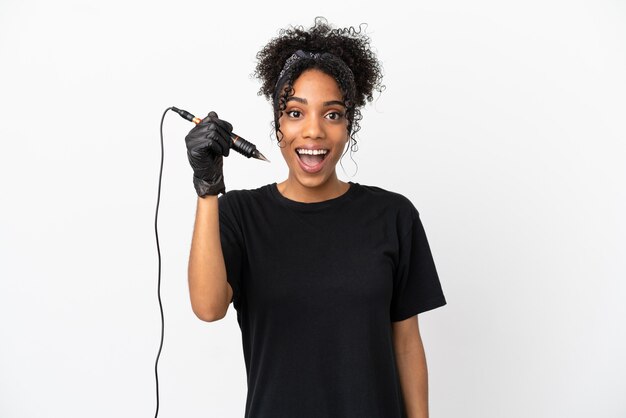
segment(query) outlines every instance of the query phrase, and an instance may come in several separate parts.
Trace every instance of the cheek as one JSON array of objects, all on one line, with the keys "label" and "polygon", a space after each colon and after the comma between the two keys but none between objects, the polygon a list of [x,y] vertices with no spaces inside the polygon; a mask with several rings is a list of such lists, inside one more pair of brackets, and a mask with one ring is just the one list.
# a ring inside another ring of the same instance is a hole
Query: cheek
[{"label": "cheek", "polygon": [[295,124],[292,122],[284,118],[280,118],[282,119],[279,119],[280,129],[282,131],[286,138],[288,138],[292,137],[295,129]]},{"label": "cheek", "polygon": [[[282,117],[277,120],[279,127],[280,130],[285,136],[288,129],[288,125],[285,121],[284,117]],[[278,131],[277,134],[276,134],[278,138],[281,138],[282,136]]]},{"label": "cheek", "polygon": [[291,148],[284,142],[286,141],[282,141],[280,144],[281,153],[285,159],[286,159],[291,156]]},{"label": "cheek", "polygon": [[287,162],[291,161],[295,155],[293,148],[292,149],[291,142],[292,142],[291,138],[286,135],[285,135],[281,141],[278,145],[279,147],[284,160]]},{"label": "cheek", "polygon": [[276,136],[280,143],[279,145],[282,147],[288,147],[293,141],[295,137],[296,136],[285,127],[281,125],[280,128],[280,132],[276,132]]}]

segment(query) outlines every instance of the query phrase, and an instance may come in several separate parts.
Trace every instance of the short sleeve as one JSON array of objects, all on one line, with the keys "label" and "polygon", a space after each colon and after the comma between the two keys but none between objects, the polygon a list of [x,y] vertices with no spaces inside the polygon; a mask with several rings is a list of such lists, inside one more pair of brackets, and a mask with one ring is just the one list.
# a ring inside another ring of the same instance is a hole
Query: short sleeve
[{"label": "short sleeve", "polygon": [[233,290],[233,297],[232,301],[236,310],[239,311],[241,295],[241,276],[242,264],[244,259],[243,242],[243,235],[233,209],[233,205],[231,201],[233,197],[232,192],[221,195],[218,199],[220,238],[227,276],[227,280]]},{"label": "short sleeve", "polygon": [[446,302],[425,232],[417,210],[412,205],[412,218],[404,233],[399,240],[399,254],[394,276],[393,294],[391,303],[390,316],[392,322],[403,320],[423,312],[445,305]]}]

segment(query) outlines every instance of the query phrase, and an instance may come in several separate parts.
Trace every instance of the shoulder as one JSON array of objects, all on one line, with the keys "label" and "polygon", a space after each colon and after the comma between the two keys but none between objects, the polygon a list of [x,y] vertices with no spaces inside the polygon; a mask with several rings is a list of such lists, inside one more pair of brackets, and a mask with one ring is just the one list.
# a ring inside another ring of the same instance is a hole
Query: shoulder
[{"label": "shoulder", "polygon": [[252,189],[236,189],[230,190],[218,197],[220,209],[224,209],[234,211],[240,211],[244,208],[251,207],[251,203],[261,203],[268,194],[270,185],[269,184]]},{"label": "shoulder", "polygon": [[419,216],[419,212],[411,200],[401,193],[389,190],[378,186],[359,184],[361,190],[361,194],[362,199],[366,200],[368,205],[373,205],[383,211],[391,211],[405,218],[411,219]]}]

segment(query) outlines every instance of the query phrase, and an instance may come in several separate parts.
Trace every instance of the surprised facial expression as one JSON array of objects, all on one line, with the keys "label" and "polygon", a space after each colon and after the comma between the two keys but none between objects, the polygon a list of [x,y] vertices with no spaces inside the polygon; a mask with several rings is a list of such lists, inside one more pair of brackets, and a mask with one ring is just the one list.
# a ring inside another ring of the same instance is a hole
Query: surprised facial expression
[{"label": "surprised facial expression", "polygon": [[280,141],[281,151],[289,169],[289,176],[305,186],[311,187],[320,186],[331,178],[336,178],[335,167],[341,156],[349,139],[347,128],[348,122],[340,88],[333,77],[317,69],[310,69],[303,72],[293,84],[294,94],[288,98],[285,109],[279,120],[281,133],[277,134]]}]

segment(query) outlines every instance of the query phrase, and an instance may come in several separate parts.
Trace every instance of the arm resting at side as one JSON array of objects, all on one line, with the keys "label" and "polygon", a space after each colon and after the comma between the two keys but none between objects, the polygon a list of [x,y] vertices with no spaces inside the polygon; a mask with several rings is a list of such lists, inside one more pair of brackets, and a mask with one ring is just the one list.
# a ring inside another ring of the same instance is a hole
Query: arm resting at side
[{"label": "arm resting at side", "polygon": [[428,407],[428,374],[425,353],[419,330],[417,314],[405,320],[396,322],[392,322],[394,350],[407,416],[409,418],[428,418],[429,414]]}]

